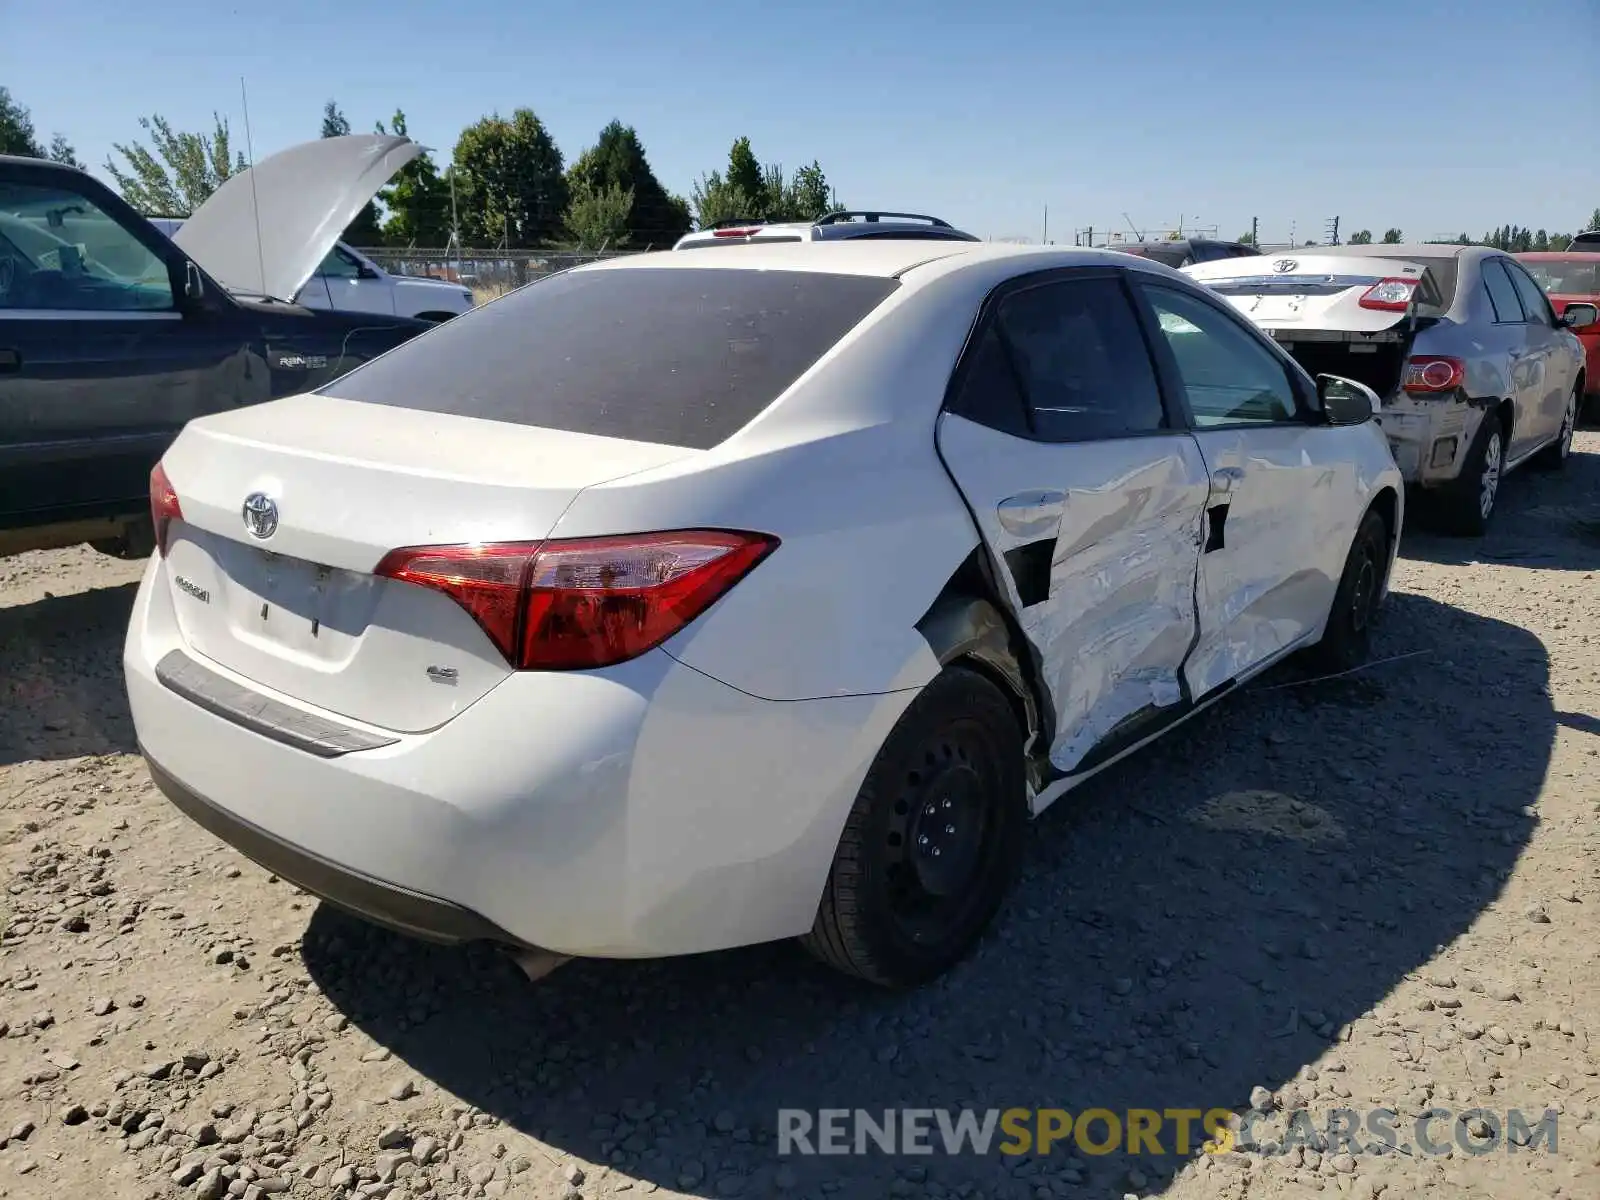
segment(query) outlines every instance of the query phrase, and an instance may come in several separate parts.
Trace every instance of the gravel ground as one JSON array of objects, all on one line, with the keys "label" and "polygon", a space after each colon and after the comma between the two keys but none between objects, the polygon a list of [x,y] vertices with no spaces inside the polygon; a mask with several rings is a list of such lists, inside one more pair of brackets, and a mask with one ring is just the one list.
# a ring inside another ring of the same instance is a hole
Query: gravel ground
[{"label": "gravel ground", "polygon": [[[785,945],[664,963],[574,963],[534,985],[493,953],[437,951],[361,926],[266,874],[177,815],[151,787],[135,750],[117,660],[138,567],[79,549],[0,560],[0,852],[7,884],[0,926],[0,1197],[422,1196],[1179,1196],[1600,1196],[1600,1073],[1590,1031],[1600,1027],[1599,890],[1592,824],[1600,804],[1600,435],[1584,432],[1565,475],[1513,477],[1496,532],[1480,544],[1409,535],[1376,653],[1406,657],[1333,682],[1278,671],[1049,812],[1038,824],[1022,882],[981,952],[939,985],[900,997],[851,986]],[[1249,1108],[1265,1109],[1255,1148],[1212,1154],[1088,1154],[1066,1142],[1044,1156],[779,1157],[775,1143],[778,1108]],[[1448,1157],[1411,1146],[1413,1117],[1430,1108],[1556,1113],[1557,1145],[1520,1146],[1473,1119]],[[1398,1150],[1310,1135],[1274,1148],[1275,1127],[1322,1131],[1339,1108],[1398,1110]]]}]

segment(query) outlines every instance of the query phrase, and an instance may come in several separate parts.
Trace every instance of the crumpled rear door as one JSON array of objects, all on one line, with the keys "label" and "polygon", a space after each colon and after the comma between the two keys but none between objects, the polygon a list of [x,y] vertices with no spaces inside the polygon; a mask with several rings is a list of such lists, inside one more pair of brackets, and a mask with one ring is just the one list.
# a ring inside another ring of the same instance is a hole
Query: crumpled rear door
[{"label": "crumpled rear door", "polygon": [[946,413],[938,431],[940,452],[970,505],[1049,693],[1054,723],[1049,759],[1058,770],[1070,774],[1123,723],[1186,702],[1182,668],[1196,635],[1195,578],[1207,484],[1205,466],[1195,441],[1186,433],[1072,445],[1030,442]]}]

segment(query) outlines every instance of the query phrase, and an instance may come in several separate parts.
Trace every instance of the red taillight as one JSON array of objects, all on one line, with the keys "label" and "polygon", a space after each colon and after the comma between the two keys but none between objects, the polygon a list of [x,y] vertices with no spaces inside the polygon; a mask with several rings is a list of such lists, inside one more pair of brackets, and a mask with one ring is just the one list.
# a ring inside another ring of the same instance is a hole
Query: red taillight
[{"label": "red taillight", "polygon": [[632,659],[671,637],[707,609],[778,545],[777,538],[751,533],[697,530],[547,542],[404,548],[389,552],[375,570],[378,575],[443,591],[471,614],[511,665],[519,669],[554,670],[596,668]]},{"label": "red taillight", "polygon": [[1416,356],[1408,360],[1402,386],[1407,393],[1426,394],[1451,392],[1460,387],[1464,379],[1464,362],[1459,358],[1444,356]]},{"label": "red taillight", "polygon": [[760,232],[760,227],[752,227],[750,228],[733,228],[713,230],[713,236],[719,238],[744,237],[752,236]]},{"label": "red taillight", "polygon": [[167,537],[171,521],[183,519],[179,499],[168,478],[162,465],[158,462],[151,472],[149,484],[149,500],[151,517],[158,554],[164,558],[167,550]]},{"label": "red taillight", "polygon": [[1358,303],[1361,308],[1380,311],[1403,312],[1408,308],[1418,283],[1416,279],[1398,278],[1385,278],[1372,286],[1362,295]]}]

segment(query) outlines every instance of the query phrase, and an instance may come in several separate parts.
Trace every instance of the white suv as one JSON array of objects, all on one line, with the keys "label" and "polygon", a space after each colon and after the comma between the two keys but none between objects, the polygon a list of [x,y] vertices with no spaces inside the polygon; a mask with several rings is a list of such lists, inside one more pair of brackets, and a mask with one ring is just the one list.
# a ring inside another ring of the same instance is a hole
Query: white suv
[{"label": "white suv", "polygon": [[[294,298],[296,303],[311,309],[375,313],[441,321],[470,310],[475,306],[471,290],[445,280],[391,274],[353,248],[337,242]],[[151,223],[171,238],[184,223],[180,218],[151,218]]]},{"label": "white suv", "polygon": [[972,234],[956,229],[943,219],[925,215],[882,211],[838,210],[811,221],[773,223],[744,218],[722,221],[708,228],[684,235],[672,248],[679,250],[740,244],[868,239],[924,240],[975,242],[981,240]]}]

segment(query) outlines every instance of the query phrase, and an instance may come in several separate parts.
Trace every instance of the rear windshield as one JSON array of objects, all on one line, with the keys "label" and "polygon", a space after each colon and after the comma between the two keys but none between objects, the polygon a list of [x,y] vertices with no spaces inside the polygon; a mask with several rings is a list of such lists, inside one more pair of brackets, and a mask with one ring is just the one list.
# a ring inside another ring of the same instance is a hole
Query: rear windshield
[{"label": "rear windshield", "polygon": [[896,280],[872,276],[724,268],[617,268],[556,274],[449,322],[334,381],[323,394],[349,400],[696,449],[710,449],[746,425],[899,286]]},{"label": "rear windshield", "polygon": [[1600,257],[1593,261],[1525,261],[1521,263],[1547,293],[1559,295],[1600,295]]}]

